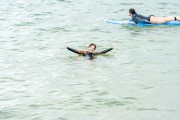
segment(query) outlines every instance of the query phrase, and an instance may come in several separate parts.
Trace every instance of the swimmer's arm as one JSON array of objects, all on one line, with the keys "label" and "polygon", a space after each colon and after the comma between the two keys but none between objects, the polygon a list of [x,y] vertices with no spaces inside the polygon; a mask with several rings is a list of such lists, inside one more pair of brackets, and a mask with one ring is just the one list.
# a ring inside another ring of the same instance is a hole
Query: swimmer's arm
[{"label": "swimmer's arm", "polygon": [[100,52],[96,52],[95,54],[97,55],[102,54],[104,54],[112,50],[114,48],[111,48],[104,50]]},{"label": "swimmer's arm", "polygon": [[136,25],[138,22],[137,18],[136,18],[134,15],[132,19],[135,23]]},{"label": "swimmer's arm", "polygon": [[78,50],[68,47],[66,47],[67,49],[75,53],[80,54],[84,54],[84,51],[80,50]]}]

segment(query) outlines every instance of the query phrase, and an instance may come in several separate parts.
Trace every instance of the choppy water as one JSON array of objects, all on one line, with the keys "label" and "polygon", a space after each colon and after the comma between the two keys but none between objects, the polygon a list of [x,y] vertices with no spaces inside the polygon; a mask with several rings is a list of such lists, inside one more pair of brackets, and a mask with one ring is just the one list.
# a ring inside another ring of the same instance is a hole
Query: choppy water
[{"label": "choppy water", "polygon": [[[176,26],[171,27],[167,26],[143,27],[122,26],[105,23],[104,20],[108,19],[123,20],[129,19],[128,12],[128,8],[136,8],[138,12],[145,15],[170,16],[175,16],[180,15],[179,11],[180,5],[179,0],[147,1],[141,0],[137,1],[109,0],[104,1],[100,0],[87,1],[81,0],[29,0],[1,0],[0,5],[0,97],[0,119],[3,120],[180,120],[180,44],[180,27]],[[99,56],[93,60],[88,60],[65,49],[64,44],[67,43],[69,47],[80,49],[86,49],[91,42],[96,43],[98,51],[111,47],[114,42],[116,48],[112,51],[105,55]]]}]

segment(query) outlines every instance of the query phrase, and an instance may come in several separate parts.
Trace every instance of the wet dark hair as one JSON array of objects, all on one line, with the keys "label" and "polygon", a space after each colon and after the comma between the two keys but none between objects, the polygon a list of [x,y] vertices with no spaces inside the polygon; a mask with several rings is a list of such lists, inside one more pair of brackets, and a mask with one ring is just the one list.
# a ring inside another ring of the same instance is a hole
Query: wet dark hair
[{"label": "wet dark hair", "polygon": [[129,8],[129,13],[134,14],[132,15],[137,14],[135,10],[136,9],[131,8],[130,10]]},{"label": "wet dark hair", "polygon": [[96,45],[93,43],[92,43],[88,46],[90,47],[91,46],[95,46],[94,51],[96,49]]}]

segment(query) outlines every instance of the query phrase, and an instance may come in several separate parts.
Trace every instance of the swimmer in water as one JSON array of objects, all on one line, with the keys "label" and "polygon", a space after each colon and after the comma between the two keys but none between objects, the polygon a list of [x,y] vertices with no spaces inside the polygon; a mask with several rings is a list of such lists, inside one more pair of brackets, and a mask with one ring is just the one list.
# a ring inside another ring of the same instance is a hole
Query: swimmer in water
[{"label": "swimmer in water", "polygon": [[114,48],[110,48],[99,52],[95,52],[96,48],[96,45],[93,43],[92,42],[89,46],[87,51],[79,50],[74,49],[66,46],[67,49],[75,53],[82,55],[86,57],[88,57],[92,59],[93,58],[97,55],[104,54],[112,50]]},{"label": "swimmer in water", "polygon": [[136,24],[139,23],[143,23],[141,22],[145,23],[154,24],[159,24],[172,21],[179,21],[180,23],[180,16],[172,17],[173,16],[165,17],[157,17],[153,15],[147,16],[149,17],[141,15],[136,13],[135,9],[131,8],[130,10],[129,8],[129,16],[131,16],[133,20]]}]

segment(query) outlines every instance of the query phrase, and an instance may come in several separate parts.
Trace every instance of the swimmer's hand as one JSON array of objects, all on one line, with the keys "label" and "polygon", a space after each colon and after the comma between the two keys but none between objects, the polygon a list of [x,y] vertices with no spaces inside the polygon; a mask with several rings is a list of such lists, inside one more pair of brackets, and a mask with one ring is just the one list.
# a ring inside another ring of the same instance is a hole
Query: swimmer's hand
[{"label": "swimmer's hand", "polygon": [[65,46],[66,49],[68,47],[66,42],[64,46]]},{"label": "swimmer's hand", "polygon": [[116,47],[114,42],[112,45],[113,50],[115,47]]}]

